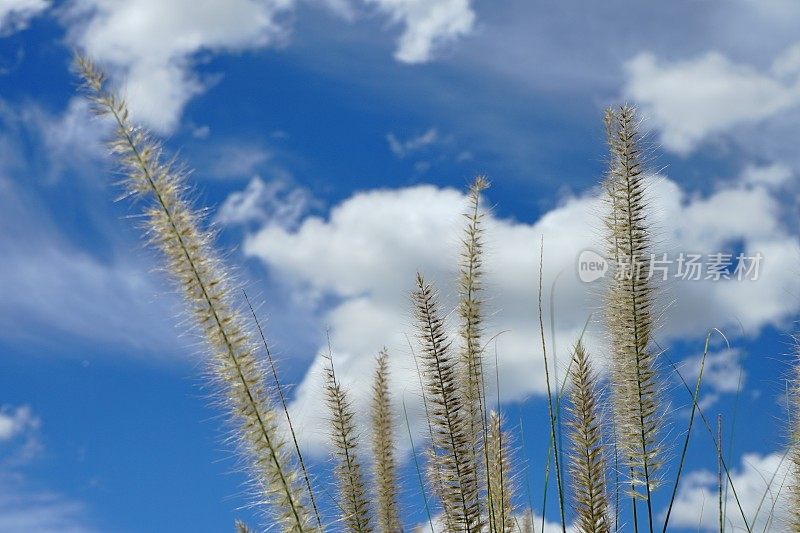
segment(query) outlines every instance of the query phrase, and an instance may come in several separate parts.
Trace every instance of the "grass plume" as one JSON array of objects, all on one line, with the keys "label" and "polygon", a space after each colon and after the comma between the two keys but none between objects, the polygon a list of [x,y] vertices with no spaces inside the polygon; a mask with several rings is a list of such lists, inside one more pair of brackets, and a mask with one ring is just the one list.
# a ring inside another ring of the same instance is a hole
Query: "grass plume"
[{"label": "grass plume", "polygon": [[[483,214],[480,209],[481,192],[490,185],[484,176],[478,176],[470,187],[468,195],[469,207],[465,215],[467,222],[461,255],[458,314],[460,319],[462,386],[465,407],[469,423],[469,433],[473,435],[471,457],[477,472],[485,462],[490,458],[482,453],[483,439],[487,432],[483,391],[483,368],[481,339],[482,327],[482,301],[480,297],[482,272],[483,229],[481,225]],[[478,478],[484,479],[479,473]]]},{"label": "grass plume", "polygon": [[238,427],[236,434],[262,496],[271,506],[273,520],[285,532],[301,532],[314,530],[306,504],[307,496],[299,483],[300,475],[288,456],[255,353],[257,349],[244,317],[235,304],[227,273],[213,246],[213,233],[202,228],[202,215],[189,204],[183,172],[163,156],[161,146],[148,131],[131,122],[126,102],[107,89],[104,74],[88,60],[77,56],[76,67],[83,78],[86,93],[96,114],[114,119],[115,133],[109,147],[120,165],[128,195],[145,201],[145,226],[151,245],[159,249],[166,260],[166,270],[179,286],[189,310],[210,351],[210,369]]},{"label": "grass plume", "polygon": [[373,531],[369,509],[369,502],[366,492],[362,470],[357,453],[357,434],[354,420],[355,414],[347,394],[336,378],[332,355],[328,354],[328,365],[325,370],[325,385],[326,401],[330,412],[331,440],[336,460],[335,471],[339,496],[339,507],[342,513],[341,518],[348,531],[356,533],[369,533]]},{"label": "grass plume", "polygon": [[394,444],[394,424],[390,402],[388,355],[384,348],[377,357],[373,383],[373,394],[371,408],[371,420],[373,463],[374,476],[376,485],[375,490],[377,498],[377,520],[378,530],[383,533],[396,533],[402,530],[400,523],[397,499],[397,479]]},{"label": "grass plume", "polygon": [[791,483],[789,493],[789,499],[791,511],[790,518],[791,531],[800,531],[800,343],[795,348],[798,352],[789,383],[790,431],[790,443],[789,450]]},{"label": "grass plume", "polygon": [[509,533],[517,528],[514,516],[511,463],[508,454],[509,435],[502,428],[502,417],[498,412],[492,411],[489,416],[489,430],[486,445],[487,454],[489,458],[487,465],[489,480],[488,507],[490,515],[491,530],[498,533]]},{"label": "grass plume", "polygon": [[578,516],[577,525],[579,533],[608,533],[612,530],[609,520],[609,505],[605,480],[606,460],[603,444],[602,429],[599,412],[599,393],[596,376],[581,340],[574,345],[572,364],[569,375],[572,387],[569,392],[570,403],[568,408],[569,418],[568,424],[571,429],[570,471],[573,491],[573,499]]},{"label": "grass plume", "polygon": [[457,357],[453,355],[450,342],[446,335],[436,296],[431,286],[418,273],[416,289],[413,294],[418,335],[423,348],[421,354],[423,380],[433,432],[432,452],[430,458],[431,485],[441,501],[445,514],[455,531],[478,532],[483,527],[479,509],[477,471],[471,457],[471,447],[472,437],[469,433],[469,418],[463,404],[463,396],[458,387],[461,382]]},{"label": "grass plume", "polygon": [[616,273],[609,286],[606,301],[606,317],[611,339],[612,361],[612,397],[619,453],[628,466],[632,495],[647,501],[649,527],[653,530],[651,493],[657,486],[657,474],[662,462],[662,452],[658,438],[659,412],[657,393],[659,389],[655,367],[655,357],[651,345],[651,333],[654,321],[652,312],[654,289],[648,275],[650,256],[650,232],[646,216],[645,188],[637,118],[634,107],[623,106],[616,110],[608,110],[606,116],[611,157],[609,173],[605,184],[610,210],[606,223],[610,256],[615,263]]}]

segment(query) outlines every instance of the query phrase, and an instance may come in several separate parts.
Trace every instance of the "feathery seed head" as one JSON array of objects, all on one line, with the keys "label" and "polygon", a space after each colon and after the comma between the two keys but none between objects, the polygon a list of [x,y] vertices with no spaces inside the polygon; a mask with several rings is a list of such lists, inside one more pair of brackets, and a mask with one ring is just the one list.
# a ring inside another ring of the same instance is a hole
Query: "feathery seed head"
[{"label": "feathery seed head", "polygon": [[568,425],[571,429],[572,445],[570,452],[570,471],[572,480],[573,498],[578,518],[578,530],[582,533],[609,533],[611,529],[608,517],[608,500],[605,482],[606,462],[602,439],[602,430],[599,412],[599,394],[594,371],[580,339],[574,347],[573,359],[569,375],[572,386],[569,393],[570,400]]},{"label": "feathery seed head", "polygon": [[629,467],[632,483],[638,496],[645,497],[656,487],[662,452],[658,438],[658,428],[661,414],[658,401],[659,386],[656,371],[656,355],[651,348],[651,336],[653,325],[654,286],[649,276],[650,256],[650,228],[647,220],[644,176],[637,117],[634,107],[624,106],[617,110],[607,110],[606,121],[611,158],[609,171],[605,183],[609,211],[605,225],[610,257],[614,259],[617,272],[610,282],[606,297],[606,319],[611,338],[612,360],[612,394],[618,446]]},{"label": "feathery seed head", "polygon": [[432,488],[442,504],[446,516],[454,525],[457,531],[476,533],[482,529],[482,523],[479,508],[477,471],[472,456],[472,437],[469,433],[469,423],[468,412],[464,409],[463,396],[460,389],[461,377],[458,358],[453,355],[433,288],[418,273],[417,288],[413,294],[418,334],[422,347],[421,355],[423,380],[433,435],[430,472]]},{"label": "feathery seed head", "polygon": [[298,483],[298,474],[285,449],[256,357],[256,346],[242,314],[235,305],[227,274],[213,246],[213,234],[202,226],[202,217],[189,203],[182,173],[176,169],[174,163],[164,159],[161,147],[148,132],[132,123],[125,102],[106,89],[104,74],[90,61],[78,55],[75,66],[83,77],[85,90],[95,112],[113,118],[116,128],[110,148],[120,164],[128,194],[147,201],[145,226],[151,245],[163,252],[168,271],[182,292],[190,314],[204,338],[211,354],[210,369],[238,427],[238,436],[243,455],[248,458],[252,475],[264,498],[271,506],[274,518],[284,531],[303,532],[313,530],[305,503],[306,496]]},{"label": "feathery seed head", "polygon": [[499,413],[492,411],[489,416],[489,422],[490,428],[486,444],[489,459],[488,464],[489,481],[488,486],[488,506],[490,515],[489,519],[492,531],[499,533],[509,533],[516,530],[517,526],[514,517],[513,496],[513,487],[510,461],[508,456],[509,436],[502,428],[502,418]]},{"label": "feathery seed head", "polygon": [[388,355],[385,349],[378,354],[373,384],[373,393],[371,409],[373,465],[377,496],[377,514],[378,530],[382,533],[399,533],[402,529],[400,523],[397,499],[397,480],[394,450],[394,428],[390,397]]},{"label": "feathery seed head", "polygon": [[326,399],[330,413],[331,437],[336,461],[335,472],[339,494],[339,507],[342,513],[341,518],[348,531],[356,533],[369,533],[373,530],[369,510],[369,501],[367,497],[361,466],[357,452],[357,434],[354,420],[355,414],[347,393],[337,380],[333,364],[333,357],[329,355],[329,364],[325,370],[325,385]]}]

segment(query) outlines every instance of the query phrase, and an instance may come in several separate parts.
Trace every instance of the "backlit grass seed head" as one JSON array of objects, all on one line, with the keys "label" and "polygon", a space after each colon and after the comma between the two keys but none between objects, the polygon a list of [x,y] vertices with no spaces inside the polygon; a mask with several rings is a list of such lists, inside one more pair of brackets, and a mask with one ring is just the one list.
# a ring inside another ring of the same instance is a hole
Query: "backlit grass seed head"
[{"label": "backlit grass seed head", "polygon": [[608,177],[604,183],[608,201],[608,214],[605,225],[609,254],[617,269],[606,294],[606,319],[610,335],[612,355],[612,397],[619,450],[627,465],[636,494],[645,497],[657,484],[657,477],[662,461],[662,452],[658,436],[660,417],[658,398],[659,388],[651,339],[653,323],[654,286],[649,278],[650,252],[650,231],[646,215],[645,188],[638,121],[634,107],[624,106],[616,110],[607,110],[606,123],[611,154]]},{"label": "backlit grass seed head", "polygon": [[571,476],[574,507],[578,516],[577,529],[580,533],[609,533],[611,529],[608,517],[609,505],[605,481],[606,459],[603,447],[602,430],[600,418],[600,398],[594,371],[581,341],[574,346],[573,358],[569,378],[572,386],[569,391],[568,423],[572,444],[569,456],[570,462],[569,469]]},{"label": "backlit grass seed head", "polygon": [[489,416],[489,430],[486,444],[488,460],[488,498],[487,507],[490,514],[489,520],[491,530],[498,533],[509,533],[518,529],[514,516],[513,497],[513,481],[509,456],[509,443],[510,435],[502,429],[502,418],[499,413],[492,411]]},{"label": "backlit grass seed head", "polygon": [[397,499],[397,479],[394,444],[394,422],[391,407],[391,400],[389,388],[389,376],[388,355],[385,350],[380,352],[377,358],[373,384],[373,393],[371,407],[371,420],[373,467],[377,500],[377,518],[378,530],[382,533],[399,533],[402,529],[400,523]]},{"label": "backlit grass seed head", "polygon": [[334,470],[337,482],[341,520],[347,531],[357,533],[369,533],[373,530],[361,464],[357,452],[357,433],[354,420],[355,414],[347,393],[337,380],[331,357],[325,372],[325,390],[330,419],[331,441],[336,462]]},{"label": "backlit grass seed head", "polygon": [[469,416],[464,407],[462,392],[459,388],[462,376],[458,357],[453,354],[433,288],[418,274],[416,289],[413,294],[419,341],[422,346],[421,355],[423,381],[433,435],[431,462],[428,469],[431,479],[432,488],[441,501],[445,515],[456,531],[477,532],[483,527],[479,509],[477,472],[472,457],[473,436],[469,432]]},{"label": "backlit grass seed head", "polygon": [[[460,319],[460,327],[461,347],[460,351],[462,378],[461,388],[469,422],[469,433],[473,436],[471,458],[477,472],[485,461],[482,451],[482,438],[486,430],[484,416],[483,379],[483,368],[481,338],[482,328],[482,305],[481,292],[483,235],[482,221],[483,217],[480,204],[481,192],[490,186],[485,177],[477,176],[468,193],[469,207],[465,215],[467,221],[460,261],[458,314]],[[484,475],[478,476],[483,481]]]},{"label": "backlit grass seed head", "polygon": [[104,76],[91,62],[79,56],[76,66],[84,79],[87,95],[96,113],[113,118],[116,128],[110,147],[120,164],[128,194],[145,201],[145,225],[151,244],[164,254],[168,271],[183,293],[189,312],[204,338],[211,355],[211,373],[220,384],[219,391],[237,425],[240,446],[263,497],[271,506],[273,518],[283,531],[301,532],[313,530],[305,504],[306,495],[298,483],[299,476],[286,451],[256,357],[256,348],[243,316],[235,306],[227,274],[213,246],[213,234],[202,228],[202,217],[187,201],[183,174],[164,158],[160,145],[146,130],[131,123],[125,102],[105,88]]},{"label": "backlit grass seed head", "polygon": [[791,531],[800,531],[800,340],[795,338],[795,362],[789,384],[789,398],[791,418],[790,423],[790,441],[789,445],[790,475],[789,507],[791,510],[789,520]]}]

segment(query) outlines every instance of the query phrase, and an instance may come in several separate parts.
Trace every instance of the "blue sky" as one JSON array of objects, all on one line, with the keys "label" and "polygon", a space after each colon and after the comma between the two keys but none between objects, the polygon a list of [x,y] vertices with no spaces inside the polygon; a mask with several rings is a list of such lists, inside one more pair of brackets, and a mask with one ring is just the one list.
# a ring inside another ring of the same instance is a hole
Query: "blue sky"
[{"label": "blue sky", "polygon": [[[638,105],[645,119],[657,250],[669,253],[762,253],[759,280],[685,281],[671,278],[662,291],[658,344],[664,348],[662,380],[670,403],[664,434],[665,449],[678,453],[687,419],[687,398],[667,361],[694,375],[706,332],[716,326],[730,342],[714,339],[701,401],[707,415],[733,431],[730,467],[751,516],[784,451],[785,386],[800,298],[797,237],[800,107],[800,6],[791,0],[637,2],[429,0],[125,0],[0,0],[0,426],[0,531],[217,531],[231,528],[236,516],[268,526],[247,493],[246,478],[226,441],[224,419],[204,378],[203,352],[180,318],[180,303],[136,227],[137,205],[119,201],[113,163],[105,156],[106,125],[90,118],[70,71],[71,49],[80,48],[97,59],[129,101],[135,118],[158,133],[193,171],[197,202],[220,228],[219,241],[243,286],[256,301],[291,391],[292,409],[305,448],[324,487],[329,465],[320,419],[319,353],[329,332],[339,371],[359,407],[365,404],[374,355],[385,344],[391,351],[397,397],[406,399],[418,447],[424,433],[406,334],[412,332],[408,294],[419,269],[438,284],[446,305],[452,305],[465,187],[478,172],[489,176],[487,230],[488,333],[505,332],[496,339],[500,396],[517,443],[519,505],[527,505],[527,486],[540,517],[544,457],[547,449],[545,386],[535,307],[539,241],[545,237],[544,296],[556,312],[545,317],[559,363],[601,300],[598,286],[579,281],[576,264],[581,250],[600,249],[601,207],[598,184],[605,170],[603,107],[627,101]],[[697,426],[672,523],[676,529],[715,529],[715,459],[705,427]],[[412,465],[406,458],[408,525],[423,521]],[[587,343],[600,362],[607,351],[602,323],[596,319],[587,330]],[[675,471],[667,467],[656,508],[661,514]],[[558,518],[551,496],[546,519]]]}]

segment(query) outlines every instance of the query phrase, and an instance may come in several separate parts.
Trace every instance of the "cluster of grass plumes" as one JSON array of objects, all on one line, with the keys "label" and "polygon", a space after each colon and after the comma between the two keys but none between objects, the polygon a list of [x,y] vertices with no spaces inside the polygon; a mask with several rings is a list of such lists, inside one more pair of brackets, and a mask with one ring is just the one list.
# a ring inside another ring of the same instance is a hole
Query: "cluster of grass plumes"
[{"label": "cluster of grass plumes", "polygon": [[[612,443],[620,461],[624,487],[630,487],[633,530],[646,520],[651,532],[655,531],[652,498],[664,461],[659,434],[660,414],[657,357],[653,341],[655,289],[648,276],[651,241],[637,119],[634,108],[624,106],[605,114],[611,163],[604,185],[608,207],[606,234],[610,259],[619,267],[606,292],[605,315],[611,349],[610,380],[601,382],[581,338],[575,343],[567,375],[566,420],[571,442],[563,475],[571,488],[571,499],[564,496],[557,435],[562,398],[552,396],[541,308],[541,271],[539,282],[540,326],[548,394],[550,451],[554,460],[563,532],[567,530],[567,502],[576,518],[572,528],[582,533],[619,532],[619,481],[616,502],[610,502],[608,444]],[[159,143],[130,120],[126,104],[106,88],[104,77],[89,61],[79,58],[77,62],[89,98],[98,114],[111,117],[116,127],[111,149],[119,161],[128,195],[144,200],[145,228],[151,243],[163,253],[168,271],[185,297],[187,307],[208,348],[210,372],[234,422],[242,454],[275,527],[291,532],[322,531],[323,524],[276,370],[254,311],[250,308],[267,355],[273,385],[267,387],[255,337],[237,303],[230,279],[213,245],[214,236],[187,198],[185,174],[163,156]],[[483,262],[482,192],[489,186],[485,178],[477,177],[466,197],[466,224],[459,264],[458,303],[453,312],[459,323],[452,341],[435,288],[418,273],[411,299],[419,349],[419,375],[430,437],[419,457],[406,419],[420,486],[431,527],[449,533],[501,533],[538,531],[530,506],[522,511],[515,503],[515,469],[510,436],[499,413],[491,410],[487,403],[482,288]],[[362,432],[348,391],[336,376],[330,346],[324,384],[333,453],[338,516],[331,526],[353,533],[397,533],[404,530],[399,499],[400,485],[395,444],[395,408],[390,384],[389,357],[385,349],[376,356],[367,432]],[[789,455],[794,471],[792,531],[800,529],[800,366],[790,392],[794,416]],[[674,502],[696,410],[710,429],[698,405],[702,364],[693,395],[692,412],[672,496]],[[271,395],[280,400],[294,447],[288,446]],[[716,438],[719,462],[738,504],[739,500]],[[603,417],[603,399],[611,398],[611,417]],[[647,504],[646,519],[636,511],[643,499]],[[234,526],[239,533],[252,530],[239,520]],[[361,435],[369,434],[369,446],[360,446]],[[671,501],[662,530],[666,531],[672,505]],[[428,458],[420,468],[418,457]]]}]

